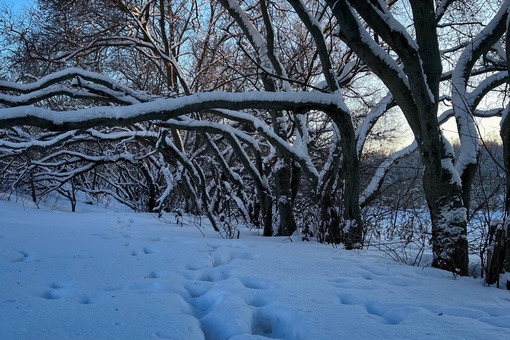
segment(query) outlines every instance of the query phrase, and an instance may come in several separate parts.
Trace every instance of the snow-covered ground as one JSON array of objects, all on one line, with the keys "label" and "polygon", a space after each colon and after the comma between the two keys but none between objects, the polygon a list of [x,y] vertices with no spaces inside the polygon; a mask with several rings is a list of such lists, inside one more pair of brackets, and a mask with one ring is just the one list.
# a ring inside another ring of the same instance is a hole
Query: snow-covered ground
[{"label": "snow-covered ground", "polygon": [[[106,210],[81,204],[77,213],[32,208],[0,200],[0,339],[186,339],[407,339],[510,339],[510,291],[484,287],[480,280],[469,278],[455,278],[449,273],[429,268],[413,267],[394,262],[382,253],[375,251],[347,251],[320,244],[285,238],[264,238],[244,229],[239,240],[224,240],[207,227],[198,227],[189,221],[182,226],[160,221],[150,214],[135,214],[111,207]],[[176,221],[167,214],[167,220]]]}]

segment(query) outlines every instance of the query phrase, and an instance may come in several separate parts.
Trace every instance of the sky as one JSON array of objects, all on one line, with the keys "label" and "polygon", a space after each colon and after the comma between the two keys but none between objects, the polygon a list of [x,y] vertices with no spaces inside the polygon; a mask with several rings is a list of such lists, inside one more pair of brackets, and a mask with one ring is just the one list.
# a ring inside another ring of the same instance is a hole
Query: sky
[{"label": "sky", "polygon": [[32,2],[32,0],[0,0],[0,3],[3,3],[14,10],[19,10],[23,8],[23,7],[31,4]]}]

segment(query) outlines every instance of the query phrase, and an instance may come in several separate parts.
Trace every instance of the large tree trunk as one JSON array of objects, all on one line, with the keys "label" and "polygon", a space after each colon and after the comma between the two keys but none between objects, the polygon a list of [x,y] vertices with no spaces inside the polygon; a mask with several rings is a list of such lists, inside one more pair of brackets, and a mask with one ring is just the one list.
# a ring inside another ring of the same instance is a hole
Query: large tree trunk
[{"label": "large tree trunk", "polygon": [[360,175],[359,162],[354,128],[352,124],[343,124],[342,122],[346,121],[348,117],[339,117],[339,115],[347,115],[347,112],[338,112],[333,117],[335,122],[341,133],[341,140],[343,156],[342,169],[342,174],[344,181],[343,223],[344,243],[346,249],[351,249],[362,248],[363,244],[363,226],[359,202],[360,190]]},{"label": "large tree trunk", "polygon": [[[500,134],[502,139],[503,147],[503,154],[505,170],[506,180],[505,210],[504,227],[506,231],[506,244],[504,258],[504,269],[506,272],[510,272],[510,118],[508,114],[510,107],[507,107],[507,111],[501,123],[501,129]],[[506,284],[508,289],[510,289],[510,280]]]},{"label": "large tree trunk", "polygon": [[281,158],[277,161],[275,175],[275,181],[277,206],[279,219],[278,234],[280,236],[289,236],[293,234],[296,229],[296,224],[293,210],[292,189],[291,185],[292,179],[292,161],[287,157],[280,155]]},{"label": "large tree trunk", "polygon": [[[506,232],[506,244],[504,258],[504,269],[506,272],[510,272],[510,116],[509,118],[510,105],[507,105],[506,109],[501,122],[500,135],[502,139],[503,147],[504,166],[505,166],[506,183],[505,208],[504,228]],[[507,68],[510,73],[510,65],[509,61],[510,55],[510,22],[507,21],[505,46],[506,48]],[[510,280],[506,282],[507,289],[510,289]]]},{"label": "large tree trunk", "polygon": [[[462,188],[459,177],[453,165],[453,155],[448,155],[445,148],[446,142],[441,136],[437,120],[439,97],[439,87],[442,71],[441,55],[436,30],[436,15],[433,1],[411,1],[415,37],[411,36],[403,26],[393,25],[383,7],[378,8],[377,2],[355,0],[326,0],[327,3],[340,24],[340,36],[346,43],[385,84],[393,94],[415,136],[422,155],[422,159],[425,170],[424,185],[432,223],[432,238],[434,257],[432,266],[453,271],[462,275],[467,275],[468,271],[467,241],[466,237],[467,221],[466,211],[462,197]],[[374,32],[388,44],[401,59],[398,64],[394,60],[363,25],[358,19],[357,15],[361,16]]]},{"label": "large tree trunk", "polygon": [[[427,201],[429,208],[432,226],[433,267],[447,270],[460,275],[468,275],[467,215],[462,196],[462,186],[453,166],[453,155],[447,151],[449,147],[444,139],[440,138],[441,142],[436,146],[432,143],[428,143],[428,149],[422,149],[422,158],[424,166],[424,177],[423,182]],[[441,148],[436,151],[436,147]]]}]

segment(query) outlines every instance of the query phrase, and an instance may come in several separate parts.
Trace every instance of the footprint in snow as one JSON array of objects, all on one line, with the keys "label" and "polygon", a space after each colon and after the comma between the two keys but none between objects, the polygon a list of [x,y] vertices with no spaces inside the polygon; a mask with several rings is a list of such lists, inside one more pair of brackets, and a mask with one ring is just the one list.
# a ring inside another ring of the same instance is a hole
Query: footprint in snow
[{"label": "footprint in snow", "polygon": [[503,315],[505,316],[500,316],[483,318],[477,319],[480,321],[489,324],[493,326],[510,329],[510,315]]},{"label": "footprint in snow", "polygon": [[65,290],[57,289],[51,289],[42,293],[40,296],[41,297],[45,299],[52,300],[60,299],[65,297],[67,296],[67,292]]},{"label": "footprint in snow", "polygon": [[370,281],[374,279],[374,274],[371,272],[364,270],[363,270],[359,272],[359,274],[363,279],[368,280]]},{"label": "footprint in snow", "polygon": [[[225,249],[226,247],[221,248],[218,246],[212,251],[208,251],[206,256],[202,258],[186,264],[186,269],[194,271],[199,270],[210,268],[214,268],[229,264],[235,260],[252,260],[260,257],[260,254],[252,254],[243,250],[238,250],[238,246],[234,251]],[[209,244],[208,246],[212,248]]]},{"label": "footprint in snow", "polygon": [[170,276],[171,276],[171,272],[169,272],[162,270],[154,270],[147,275],[146,278],[153,279],[157,279],[166,278]]},{"label": "footprint in snow", "polygon": [[385,312],[382,317],[387,323],[392,325],[396,325],[400,323],[409,318],[410,315],[420,312],[421,310],[420,308],[413,306],[399,306],[390,309]]},{"label": "footprint in snow", "polygon": [[230,263],[232,259],[230,255],[226,253],[209,253],[208,255],[200,259],[195,260],[185,265],[186,269],[194,271],[212,268],[216,268],[220,266],[225,265]]},{"label": "footprint in snow", "polygon": [[220,269],[216,268],[212,268],[208,270],[207,269],[202,271],[199,276],[198,280],[202,281],[211,282],[216,282],[225,280],[229,279],[232,275],[232,270]]},{"label": "footprint in snow", "polygon": [[[145,254],[146,255],[158,253],[160,252],[160,248],[156,246],[152,245],[147,245],[149,246],[145,246],[140,249],[131,249],[131,251],[130,255],[135,257],[141,254]],[[125,246],[129,246],[129,244],[125,244]]]},{"label": "footprint in snow", "polygon": [[12,263],[27,262],[39,262],[35,253],[31,251],[20,250],[19,252],[18,250],[19,255],[17,258],[11,261]]},{"label": "footprint in snow", "polygon": [[341,288],[348,288],[352,285],[350,285],[350,280],[346,278],[340,277],[342,278],[329,279],[326,281],[330,282],[333,286]]},{"label": "footprint in snow", "polygon": [[269,289],[274,288],[275,284],[268,280],[262,278],[250,277],[239,277],[239,279],[245,288],[259,290]]},{"label": "footprint in snow", "polygon": [[147,245],[149,246],[144,246],[143,249],[144,254],[152,254],[160,252],[160,251],[159,247],[152,245]]},{"label": "footprint in snow", "polygon": [[196,298],[200,297],[205,294],[210,290],[211,290],[213,284],[212,282],[202,281],[194,281],[196,282],[191,282],[187,283],[184,287],[188,292],[191,298],[195,299]]},{"label": "footprint in snow", "polygon": [[352,294],[343,294],[339,296],[339,298],[340,302],[345,305],[359,305],[363,304],[363,301],[358,297]]},{"label": "footprint in snow", "polygon": [[48,285],[49,289],[42,293],[40,297],[50,300],[54,300],[71,297],[76,294],[73,293],[73,283],[69,281],[55,281]]},{"label": "footprint in snow", "polygon": [[297,311],[281,306],[268,305],[255,310],[252,320],[252,334],[267,338],[280,339],[307,339],[311,337],[302,329],[296,325],[302,324],[300,315]]},{"label": "footprint in snow", "polygon": [[92,296],[86,295],[80,296],[79,303],[85,305],[95,304],[96,302],[96,298]]},{"label": "footprint in snow", "polygon": [[366,311],[370,314],[378,316],[382,318],[387,324],[396,325],[407,319],[409,316],[422,310],[421,308],[415,306],[405,305],[400,305],[388,303],[381,303],[372,301],[365,304]]}]

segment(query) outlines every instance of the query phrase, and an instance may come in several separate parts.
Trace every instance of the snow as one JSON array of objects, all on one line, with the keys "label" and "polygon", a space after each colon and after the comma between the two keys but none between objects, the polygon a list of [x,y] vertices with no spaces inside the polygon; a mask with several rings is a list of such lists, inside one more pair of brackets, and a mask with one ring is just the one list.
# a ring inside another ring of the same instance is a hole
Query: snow
[{"label": "snow", "polygon": [[238,339],[399,339],[408,338],[481,339],[506,339],[510,333],[510,294],[507,290],[484,287],[480,280],[469,278],[456,278],[450,273],[426,267],[413,267],[394,262],[384,254],[375,250],[349,251],[293,238],[263,238],[253,231],[241,228],[241,239],[223,240],[204,223],[186,218],[174,223],[176,217],[169,214],[159,221],[154,215],[127,212],[122,208],[78,205],[76,213],[66,212],[64,203],[37,210],[28,206],[0,200],[0,333],[3,339]]},{"label": "snow", "polygon": [[371,130],[381,116],[386,113],[391,106],[391,104],[394,99],[393,95],[390,93],[388,93],[370,110],[360,126],[356,130],[357,151],[360,156],[362,151],[368,135]]},{"label": "snow", "polygon": [[462,184],[462,181],[459,173],[456,169],[451,158],[445,158],[441,160],[441,162],[442,168],[446,170],[447,172],[451,174],[450,184],[455,184],[459,186],[463,185]]},{"label": "snow", "polygon": [[[110,78],[101,74],[77,68],[68,68],[63,70],[55,72],[41,78],[35,82],[26,84],[0,80],[0,90],[27,94],[25,97],[26,101],[47,93],[62,91],[67,88],[64,86],[50,85],[67,80],[71,80],[71,84],[76,85],[80,84],[99,88],[104,92],[109,92],[108,89],[116,91],[120,91],[124,93],[123,98],[132,103],[143,101],[149,101],[153,99],[152,97],[122,85]],[[3,94],[1,98],[6,101],[9,97],[14,102],[23,102],[24,95],[15,96],[11,96]],[[131,98],[126,97],[131,96]]]},{"label": "snow", "polygon": [[481,145],[480,137],[473,116],[473,110],[477,101],[479,101],[486,91],[493,86],[501,81],[507,76],[506,72],[491,76],[479,84],[477,88],[471,93],[468,93],[468,79],[475,60],[482,54],[484,44],[491,40],[496,33],[498,28],[507,14],[509,1],[506,6],[502,6],[498,12],[492,19],[489,24],[482,29],[476,36],[470,44],[467,44],[462,53],[452,74],[452,102],[459,132],[459,136],[461,144],[461,148],[456,167],[458,171],[461,175],[469,164],[476,164],[478,160],[478,155]]},{"label": "snow", "polygon": [[380,61],[383,64],[390,70],[394,72],[396,76],[402,80],[402,84],[405,88],[409,89],[409,83],[408,79],[406,75],[399,65],[389,54],[384,51],[382,47],[375,42],[365,29],[363,25],[357,20],[358,24],[360,40],[368,46],[372,52]]},{"label": "snow", "polygon": [[[19,142],[21,141],[12,142],[5,140],[0,140],[0,149],[2,152],[9,153],[12,149],[16,150],[20,150],[27,149],[31,147],[41,147],[43,148],[50,147],[74,136],[79,131],[75,130],[71,130],[64,133],[59,134],[50,139],[47,139],[48,136],[42,136],[43,138],[38,139],[34,138],[30,138],[30,141],[26,142]],[[10,133],[7,131],[7,135]],[[31,137],[35,137],[33,134]]]},{"label": "snow", "polygon": [[159,99],[149,102],[120,107],[110,106],[93,107],[62,112],[31,106],[3,108],[0,123],[4,126],[14,126],[17,119],[24,119],[24,123],[36,126],[41,124],[45,126],[42,122],[49,123],[59,126],[67,124],[71,126],[77,124],[80,128],[97,126],[99,122],[117,126],[123,121],[128,122],[156,119],[166,120],[199,110],[219,108],[233,109],[254,108],[281,108],[292,109],[298,107],[330,111],[336,109],[345,112],[349,111],[342,98],[335,94],[312,92],[292,92],[282,93],[251,91],[239,93],[233,93],[217,91],[208,93],[198,93],[191,95],[177,98]]},{"label": "snow", "polygon": [[360,204],[364,205],[370,197],[376,193],[381,187],[383,183],[384,179],[386,175],[400,160],[409,155],[418,149],[418,143],[414,140],[410,145],[394,153],[379,165],[374,176],[372,178],[370,182],[364,190],[360,198]]}]

